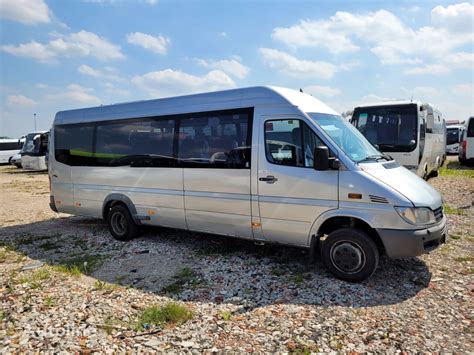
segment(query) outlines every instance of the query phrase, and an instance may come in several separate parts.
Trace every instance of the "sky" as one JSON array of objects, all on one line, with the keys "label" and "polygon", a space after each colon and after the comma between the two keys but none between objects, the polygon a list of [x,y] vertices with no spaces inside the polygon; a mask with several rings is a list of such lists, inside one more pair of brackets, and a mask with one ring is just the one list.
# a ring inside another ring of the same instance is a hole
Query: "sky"
[{"label": "sky", "polygon": [[0,0],[0,136],[18,137],[34,130],[35,113],[38,131],[50,129],[56,112],[69,109],[259,85],[273,85],[299,89],[311,94],[342,113],[362,103],[396,99],[412,99],[431,103],[440,109],[446,119],[465,119],[474,114],[474,2],[444,1],[359,1],[203,0]]}]

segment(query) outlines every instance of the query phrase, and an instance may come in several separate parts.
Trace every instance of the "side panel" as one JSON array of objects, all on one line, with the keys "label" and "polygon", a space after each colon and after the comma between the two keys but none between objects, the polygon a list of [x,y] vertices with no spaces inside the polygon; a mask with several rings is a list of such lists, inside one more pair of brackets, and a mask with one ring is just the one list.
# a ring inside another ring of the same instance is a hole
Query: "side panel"
[{"label": "side panel", "polygon": [[9,159],[20,152],[20,150],[0,150],[0,164],[7,163],[9,163]]},{"label": "side panel", "polygon": [[74,185],[74,199],[76,214],[101,218],[104,199],[113,192],[128,196],[136,208],[139,215],[150,215],[150,221],[143,221],[144,224],[160,225],[178,228],[187,228],[184,213],[183,190],[182,169],[176,168],[134,168],[128,167],[72,167],[72,178]]},{"label": "side panel", "polygon": [[206,169],[184,168],[184,183],[187,227],[192,230],[235,236],[249,239],[253,238],[251,222],[250,179],[250,169]]},{"label": "side panel", "polygon": [[[51,129],[51,135],[49,157],[49,175],[51,182],[51,196],[53,196],[55,200],[55,205],[59,213],[60,212],[74,214],[76,213],[74,205],[73,195],[73,188],[71,176],[72,171],[72,167],[61,163],[57,162],[54,155],[54,129]],[[23,159],[26,157],[22,157],[22,166],[23,164]]]}]

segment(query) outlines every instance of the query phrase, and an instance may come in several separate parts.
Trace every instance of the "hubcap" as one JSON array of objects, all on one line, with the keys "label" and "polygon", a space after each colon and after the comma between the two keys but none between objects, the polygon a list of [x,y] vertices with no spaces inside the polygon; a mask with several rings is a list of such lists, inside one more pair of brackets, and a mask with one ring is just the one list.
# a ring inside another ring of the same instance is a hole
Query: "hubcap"
[{"label": "hubcap", "polygon": [[123,235],[126,233],[127,229],[127,221],[125,217],[122,213],[117,212],[112,215],[111,221],[111,225],[114,232],[119,235]]},{"label": "hubcap", "polygon": [[340,241],[332,246],[330,253],[332,263],[336,268],[345,273],[355,273],[359,271],[364,267],[365,263],[365,256],[364,252],[361,247],[357,244],[349,241]]}]

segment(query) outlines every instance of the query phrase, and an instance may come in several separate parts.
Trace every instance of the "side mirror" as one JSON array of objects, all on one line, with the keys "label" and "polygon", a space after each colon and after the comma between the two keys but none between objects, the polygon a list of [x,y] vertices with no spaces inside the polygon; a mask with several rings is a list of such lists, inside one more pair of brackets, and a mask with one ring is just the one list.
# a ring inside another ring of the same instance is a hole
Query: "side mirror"
[{"label": "side mirror", "polygon": [[409,147],[411,148],[416,146],[416,141],[415,140],[411,140],[409,143]]},{"label": "side mirror", "polygon": [[314,148],[313,159],[313,167],[315,170],[322,171],[329,170],[329,151],[327,147],[325,146],[317,146]]},{"label": "side mirror", "polygon": [[374,147],[379,151],[380,151],[380,148],[378,144],[373,144]]}]

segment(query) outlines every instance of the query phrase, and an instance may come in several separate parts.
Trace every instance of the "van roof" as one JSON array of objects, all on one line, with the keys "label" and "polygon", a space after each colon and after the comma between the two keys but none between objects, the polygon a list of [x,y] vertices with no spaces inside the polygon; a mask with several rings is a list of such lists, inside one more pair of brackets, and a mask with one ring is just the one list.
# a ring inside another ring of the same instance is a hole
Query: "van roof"
[{"label": "van roof", "polygon": [[200,112],[259,106],[278,105],[295,106],[305,112],[315,112],[339,115],[338,113],[322,102],[310,95],[295,90],[279,87],[260,86],[181,96],[123,103],[57,112],[54,124],[76,123],[142,117],[147,117],[195,112]]}]

